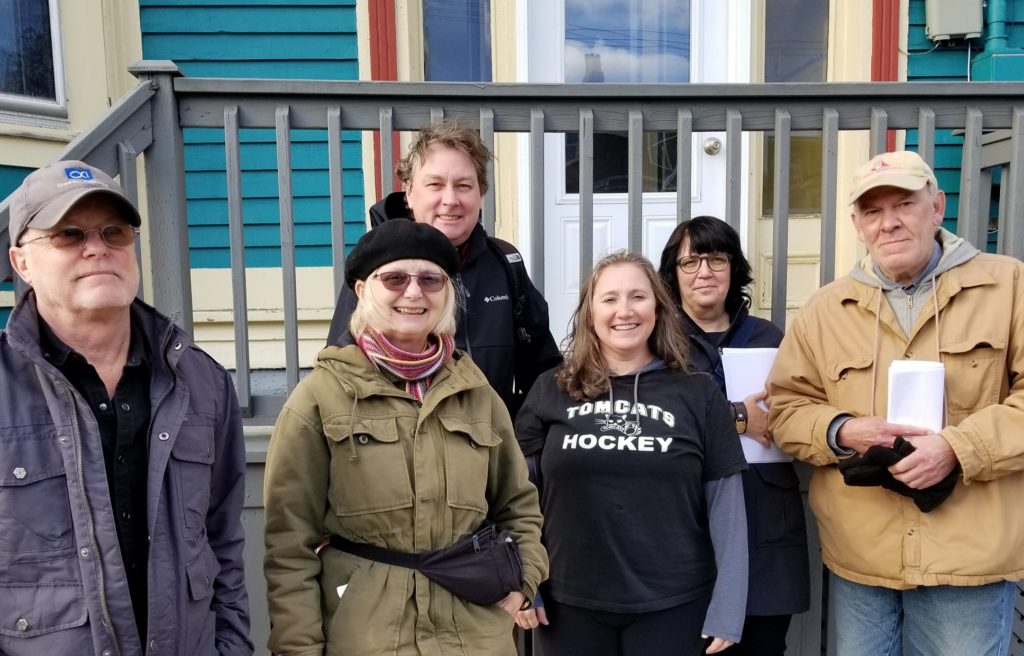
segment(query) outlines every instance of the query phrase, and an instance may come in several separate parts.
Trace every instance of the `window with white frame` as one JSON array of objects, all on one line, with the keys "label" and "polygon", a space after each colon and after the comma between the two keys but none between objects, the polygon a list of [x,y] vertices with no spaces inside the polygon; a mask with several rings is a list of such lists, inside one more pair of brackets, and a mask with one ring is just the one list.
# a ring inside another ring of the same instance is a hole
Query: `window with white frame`
[{"label": "window with white frame", "polygon": [[57,0],[0,0],[0,43],[0,111],[57,116],[66,116],[57,14]]}]

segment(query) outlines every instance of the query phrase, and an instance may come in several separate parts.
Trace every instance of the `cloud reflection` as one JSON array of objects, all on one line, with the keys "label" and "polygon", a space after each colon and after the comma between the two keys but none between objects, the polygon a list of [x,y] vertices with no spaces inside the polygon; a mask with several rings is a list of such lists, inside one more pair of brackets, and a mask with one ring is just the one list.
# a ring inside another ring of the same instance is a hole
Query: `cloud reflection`
[{"label": "cloud reflection", "polygon": [[565,0],[566,29],[564,78],[566,82],[652,83],[689,81],[690,29],[688,0]]}]

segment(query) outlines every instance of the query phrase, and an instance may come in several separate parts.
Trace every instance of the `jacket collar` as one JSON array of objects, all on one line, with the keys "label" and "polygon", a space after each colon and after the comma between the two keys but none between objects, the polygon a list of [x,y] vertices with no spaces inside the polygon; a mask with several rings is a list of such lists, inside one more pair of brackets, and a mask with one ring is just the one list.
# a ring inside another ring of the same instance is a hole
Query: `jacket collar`
[{"label": "jacket collar", "polygon": [[709,334],[702,329],[685,311],[680,305],[679,309],[684,329],[689,336],[696,338],[709,344],[717,348],[722,344],[727,343],[749,313],[749,299],[744,299],[736,313],[730,317],[730,323],[727,329],[718,335],[716,340],[712,340]]},{"label": "jacket collar", "polygon": [[[981,267],[971,266],[971,262],[981,252],[965,240],[940,227],[936,237],[942,249],[942,255],[934,271],[940,307],[961,289],[995,283],[995,279]],[[850,277],[855,283],[842,286],[842,301],[853,301],[869,307],[874,307],[877,291],[886,289],[884,283],[874,272],[874,264],[869,254],[867,255],[852,269]]]},{"label": "jacket collar", "polygon": [[[406,201],[405,191],[391,192],[370,209],[371,229],[386,220],[413,220]],[[464,268],[469,261],[477,259],[486,248],[486,241],[487,235],[479,218],[467,241],[457,248],[460,258],[460,268]]]},{"label": "jacket collar", "polygon": [[[357,399],[364,399],[373,396],[391,396],[405,398],[413,398],[405,390],[395,385],[389,377],[373,368],[369,361],[355,344],[344,346],[328,346],[319,352],[313,368],[328,371]],[[461,351],[457,350],[437,373],[424,401],[424,407],[459,391],[488,385],[486,378]]]},{"label": "jacket collar", "polygon": [[[187,333],[148,304],[137,299],[132,302],[130,310],[133,331],[137,330],[146,337],[142,342],[147,348],[146,356],[151,363],[165,362],[173,369],[184,352],[193,342]],[[41,348],[40,323],[34,290],[30,289],[16,304],[9,318],[6,330],[11,345],[37,363],[47,363]]]}]

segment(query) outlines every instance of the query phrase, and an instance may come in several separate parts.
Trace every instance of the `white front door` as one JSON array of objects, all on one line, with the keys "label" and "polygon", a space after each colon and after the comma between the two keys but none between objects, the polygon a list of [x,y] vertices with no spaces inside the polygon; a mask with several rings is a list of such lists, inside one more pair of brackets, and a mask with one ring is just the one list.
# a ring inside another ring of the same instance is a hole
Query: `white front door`
[{"label": "white front door", "polygon": [[[667,83],[746,81],[748,43],[744,40],[741,48],[731,48],[735,33],[749,34],[749,0],[527,0],[528,82]],[[578,135],[547,135],[545,143],[545,276],[544,293],[550,307],[552,332],[559,343],[564,336],[579,296],[579,200],[575,158]],[[594,134],[594,261],[610,252],[627,247],[627,142],[625,134]],[[644,132],[643,197],[643,253],[657,265],[664,244],[676,224],[676,135],[672,132]],[[694,133],[692,143],[692,216],[707,214],[725,218],[725,133]],[[722,149],[717,155],[706,154],[702,145],[709,138],[719,139]]]}]

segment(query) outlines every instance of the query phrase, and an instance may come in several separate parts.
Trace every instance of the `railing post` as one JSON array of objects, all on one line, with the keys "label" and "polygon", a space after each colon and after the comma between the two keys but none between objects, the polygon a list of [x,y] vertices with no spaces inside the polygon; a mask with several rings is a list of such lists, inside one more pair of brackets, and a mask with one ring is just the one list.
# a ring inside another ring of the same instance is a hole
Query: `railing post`
[{"label": "railing post", "polygon": [[129,71],[141,80],[148,80],[156,92],[151,102],[153,142],[145,152],[146,186],[148,199],[147,230],[150,236],[152,269],[150,278],[153,282],[153,305],[178,323],[191,334],[193,321],[183,147],[182,131],[178,118],[178,105],[173,86],[173,79],[183,75],[177,66],[170,60],[140,61],[129,67]]}]

